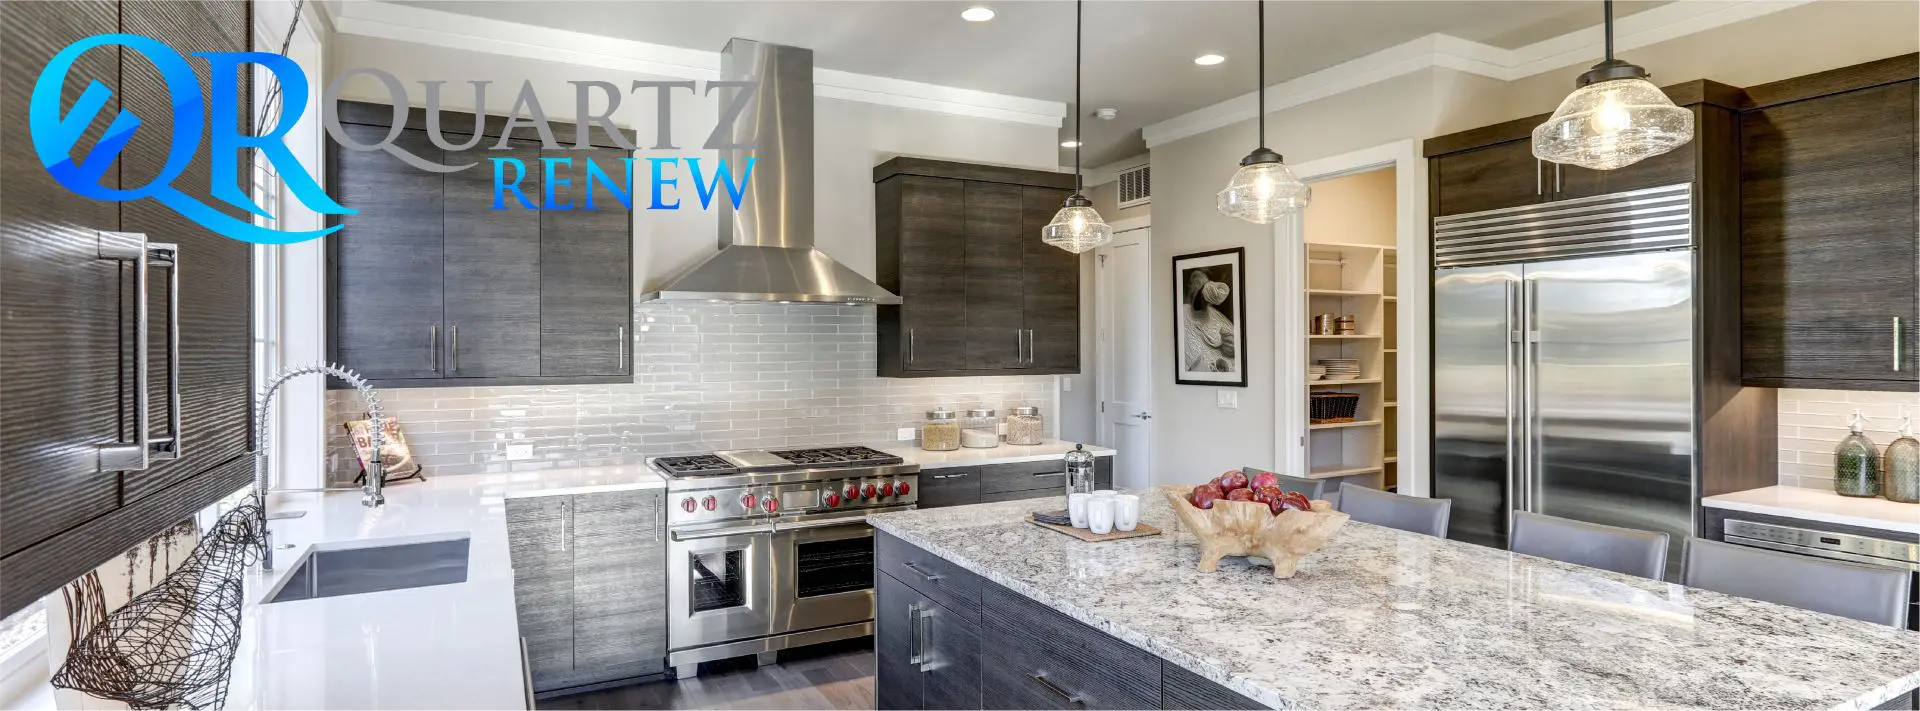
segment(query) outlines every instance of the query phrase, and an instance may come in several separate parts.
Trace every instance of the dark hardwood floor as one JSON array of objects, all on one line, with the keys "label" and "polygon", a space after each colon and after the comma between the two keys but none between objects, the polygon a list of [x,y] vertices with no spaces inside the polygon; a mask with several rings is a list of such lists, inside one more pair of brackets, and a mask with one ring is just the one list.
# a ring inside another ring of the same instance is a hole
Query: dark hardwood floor
[{"label": "dark hardwood floor", "polygon": [[868,637],[780,652],[778,664],[758,668],[751,657],[702,664],[698,678],[637,685],[586,693],[539,702],[540,711],[591,711],[620,709],[874,709],[874,659],[872,638]]}]

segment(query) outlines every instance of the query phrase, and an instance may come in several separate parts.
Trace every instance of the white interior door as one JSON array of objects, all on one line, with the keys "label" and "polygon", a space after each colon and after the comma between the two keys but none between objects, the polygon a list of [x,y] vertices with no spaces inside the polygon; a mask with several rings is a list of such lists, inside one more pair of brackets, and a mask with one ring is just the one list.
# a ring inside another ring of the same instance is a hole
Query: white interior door
[{"label": "white interior door", "polygon": [[1146,287],[1151,283],[1150,228],[1142,228],[1117,234],[1112,244],[1096,251],[1099,387],[1099,441],[1117,451],[1114,466],[1114,485],[1118,488],[1142,488],[1151,486],[1152,436],[1151,319],[1150,290]]}]

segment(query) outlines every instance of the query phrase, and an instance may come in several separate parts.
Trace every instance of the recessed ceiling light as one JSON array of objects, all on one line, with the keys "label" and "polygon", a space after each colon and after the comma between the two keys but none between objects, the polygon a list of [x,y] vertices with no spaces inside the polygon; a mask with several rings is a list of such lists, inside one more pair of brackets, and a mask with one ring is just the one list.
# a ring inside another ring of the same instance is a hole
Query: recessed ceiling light
[{"label": "recessed ceiling light", "polygon": [[1196,57],[1193,61],[1196,65],[1207,66],[1217,65],[1224,62],[1226,58],[1224,56],[1216,54],[1206,54]]},{"label": "recessed ceiling light", "polygon": [[1076,148],[1080,146],[1082,142],[1069,140],[1061,142],[1060,146],[1063,148]]},{"label": "recessed ceiling light", "polygon": [[962,14],[962,18],[967,21],[974,22],[985,22],[993,19],[996,14],[991,8],[977,6],[966,9]]}]

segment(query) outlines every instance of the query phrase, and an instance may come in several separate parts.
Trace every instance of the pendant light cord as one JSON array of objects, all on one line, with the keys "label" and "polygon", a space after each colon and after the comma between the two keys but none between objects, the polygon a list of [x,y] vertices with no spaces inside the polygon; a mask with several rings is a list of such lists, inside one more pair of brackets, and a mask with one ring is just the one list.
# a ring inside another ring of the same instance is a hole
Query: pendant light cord
[{"label": "pendant light cord", "polygon": [[1080,195],[1083,189],[1081,163],[1081,153],[1083,142],[1081,131],[1082,116],[1085,112],[1081,97],[1081,76],[1083,21],[1083,0],[1076,0],[1075,76],[1075,94],[1074,101],[1075,117],[1074,152],[1076,185],[1075,194]]},{"label": "pendant light cord", "polygon": [[1257,90],[1258,138],[1257,145],[1263,149],[1267,148],[1267,143],[1265,137],[1265,85],[1264,61],[1265,43],[1264,0],[1256,0],[1257,12],[1257,76],[1258,85]]},{"label": "pendant light cord", "polygon": [[1603,0],[1604,16],[1605,51],[1605,60],[1610,64],[1614,58],[1613,15],[1613,0]]}]

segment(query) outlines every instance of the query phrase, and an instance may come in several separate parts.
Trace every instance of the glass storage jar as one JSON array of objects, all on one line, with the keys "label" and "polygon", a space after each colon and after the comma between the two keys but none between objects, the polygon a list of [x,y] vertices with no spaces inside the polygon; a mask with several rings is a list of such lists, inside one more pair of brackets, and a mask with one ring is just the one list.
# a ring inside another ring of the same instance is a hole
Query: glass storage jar
[{"label": "glass storage jar", "polygon": [[1006,443],[1012,445],[1037,445],[1043,441],[1044,429],[1044,422],[1038,407],[1024,406],[1012,408],[1009,415],[1005,418],[1006,430]]},{"label": "glass storage jar", "polygon": [[926,412],[921,431],[921,449],[929,451],[951,451],[960,448],[960,425],[955,412],[943,409]]},{"label": "glass storage jar", "polygon": [[1835,490],[1838,495],[1854,497],[1875,497],[1881,494],[1881,476],[1878,450],[1864,434],[1865,420],[1861,412],[1856,410],[1853,417],[1850,434],[1840,442],[1835,451]]},{"label": "glass storage jar", "polygon": [[990,448],[999,446],[999,419],[995,410],[987,409],[971,409],[964,412],[961,421],[960,439],[962,446],[972,448]]},{"label": "glass storage jar", "polygon": [[1886,477],[1884,496],[1890,500],[1903,503],[1920,503],[1920,440],[1913,436],[1911,416],[1903,422],[1899,438],[1889,445],[1886,454]]}]

